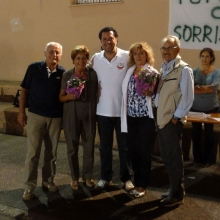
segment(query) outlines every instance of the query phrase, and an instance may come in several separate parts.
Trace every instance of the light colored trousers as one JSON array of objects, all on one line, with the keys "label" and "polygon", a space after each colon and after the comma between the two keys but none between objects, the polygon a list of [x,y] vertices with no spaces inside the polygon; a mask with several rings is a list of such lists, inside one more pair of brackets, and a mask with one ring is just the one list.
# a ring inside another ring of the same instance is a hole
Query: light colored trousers
[{"label": "light colored trousers", "polygon": [[24,185],[25,189],[29,189],[33,190],[36,186],[37,183],[38,167],[41,150],[43,140],[45,145],[44,153],[44,157],[42,169],[42,176],[43,182],[52,182],[56,172],[57,147],[60,135],[61,128],[62,118],[50,118],[44,117],[30,112],[26,115],[28,116],[27,125],[27,147],[28,151],[26,157],[24,173]]}]

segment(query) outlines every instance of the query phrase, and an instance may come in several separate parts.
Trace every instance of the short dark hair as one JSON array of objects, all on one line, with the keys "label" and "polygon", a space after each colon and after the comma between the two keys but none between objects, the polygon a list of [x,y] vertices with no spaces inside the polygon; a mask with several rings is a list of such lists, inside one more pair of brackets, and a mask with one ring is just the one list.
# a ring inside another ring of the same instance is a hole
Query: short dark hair
[{"label": "short dark hair", "polygon": [[101,29],[98,36],[101,41],[102,35],[103,32],[108,32],[112,31],[114,33],[114,37],[118,37],[118,34],[116,30],[112,27],[105,27]]},{"label": "short dark hair", "polygon": [[212,64],[215,62],[215,58],[214,51],[210,48],[203,48],[200,52],[199,57],[201,57],[203,52],[208,52],[210,56],[212,59],[213,60],[209,63]]}]

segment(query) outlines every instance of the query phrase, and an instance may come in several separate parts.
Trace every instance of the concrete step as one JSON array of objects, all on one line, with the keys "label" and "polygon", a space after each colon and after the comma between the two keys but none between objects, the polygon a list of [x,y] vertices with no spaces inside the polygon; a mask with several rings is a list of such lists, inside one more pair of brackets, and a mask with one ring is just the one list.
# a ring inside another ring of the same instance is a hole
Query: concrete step
[{"label": "concrete step", "polygon": [[[10,102],[0,102],[0,133],[10,134],[12,135],[25,136],[27,135],[27,131],[26,130],[27,126],[23,127],[18,123],[17,118],[19,110],[19,108],[12,105],[14,104]],[[63,130],[62,129],[60,136],[60,141],[65,141]]]},{"label": "concrete step", "polygon": [[0,101],[4,101],[8,102],[12,101],[7,97],[14,98],[17,92],[20,88],[20,83],[22,82],[18,81],[2,81],[1,79],[0,84]]},{"label": "concrete step", "polygon": [[[27,130],[26,132],[27,126],[23,127],[18,123],[17,118],[19,110],[19,108],[14,106],[12,102],[1,102],[0,100],[0,133],[11,134],[11,135],[26,136],[27,134]],[[63,129],[61,132],[59,141],[60,141],[64,142],[65,140]],[[98,132],[96,136],[95,143],[97,145],[99,145],[99,139]],[[114,144],[114,148],[117,148],[117,144],[115,142]]]},{"label": "concrete step", "polygon": [[26,135],[26,127],[23,128],[17,121],[17,117],[19,109],[18,108],[13,106],[13,103],[9,102],[0,102],[0,132],[3,133],[17,135],[23,136],[21,135]]}]

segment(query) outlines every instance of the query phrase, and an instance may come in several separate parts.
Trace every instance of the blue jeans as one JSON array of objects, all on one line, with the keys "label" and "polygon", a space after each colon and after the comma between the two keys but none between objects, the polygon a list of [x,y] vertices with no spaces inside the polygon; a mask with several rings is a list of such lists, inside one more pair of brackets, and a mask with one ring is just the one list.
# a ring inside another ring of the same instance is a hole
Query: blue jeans
[{"label": "blue jeans", "polygon": [[125,181],[130,180],[130,176],[128,166],[128,153],[126,141],[126,133],[121,133],[121,122],[120,117],[113,117],[99,116],[98,114],[97,118],[98,122],[98,127],[100,139],[100,146],[99,151],[100,149],[101,169],[101,179],[106,181],[109,182],[112,180],[113,173],[112,166],[112,158],[113,136],[114,130],[115,128],[118,147],[119,156],[120,168],[120,180],[123,182],[127,182]]}]

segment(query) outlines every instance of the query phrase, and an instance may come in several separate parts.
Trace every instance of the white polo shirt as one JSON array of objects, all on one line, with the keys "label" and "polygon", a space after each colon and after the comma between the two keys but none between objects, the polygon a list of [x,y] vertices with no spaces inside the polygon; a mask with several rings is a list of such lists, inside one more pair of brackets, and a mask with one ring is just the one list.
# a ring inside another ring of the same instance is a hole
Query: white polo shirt
[{"label": "white polo shirt", "polygon": [[97,72],[98,80],[101,87],[99,100],[97,106],[97,115],[105,116],[110,117],[120,117],[121,113],[122,93],[122,83],[128,68],[128,52],[121,49],[117,48],[117,53],[115,57],[109,62],[104,56],[104,50],[99,53],[95,53],[92,58],[91,61],[93,69]]}]

